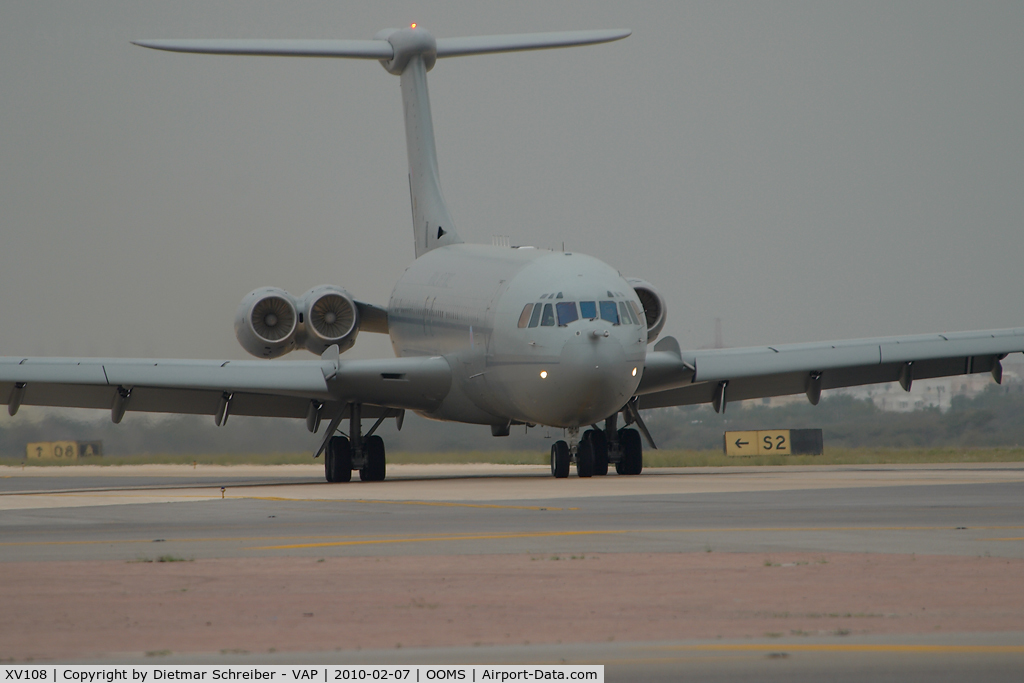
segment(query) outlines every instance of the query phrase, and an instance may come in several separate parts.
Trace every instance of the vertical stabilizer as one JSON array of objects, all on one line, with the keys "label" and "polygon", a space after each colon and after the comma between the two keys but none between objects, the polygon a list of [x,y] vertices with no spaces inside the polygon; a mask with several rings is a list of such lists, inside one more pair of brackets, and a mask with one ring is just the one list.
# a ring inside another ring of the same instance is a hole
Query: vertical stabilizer
[{"label": "vertical stabilizer", "polygon": [[389,60],[381,60],[384,67],[391,73],[400,75],[409,168],[409,178],[416,258],[437,247],[463,242],[455,230],[441,190],[426,75],[436,59],[436,41],[426,29],[408,28],[377,35],[385,38],[394,48],[394,56]]},{"label": "vertical stabilizer", "polygon": [[416,257],[439,246],[462,242],[455,230],[441,191],[424,61],[419,57],[413,58],[401,75],[401,86],[404,110],[409,169],[409,180],[414,230]]}]

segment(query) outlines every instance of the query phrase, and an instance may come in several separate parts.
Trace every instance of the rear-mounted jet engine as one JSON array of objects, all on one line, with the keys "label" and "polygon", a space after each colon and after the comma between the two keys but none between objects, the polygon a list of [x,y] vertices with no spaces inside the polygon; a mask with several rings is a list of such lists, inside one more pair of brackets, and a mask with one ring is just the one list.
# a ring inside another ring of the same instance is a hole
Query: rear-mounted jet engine
[{"label": "rear-mounted jet engine", "polygon": [[627,282],[631,285],[641,301],[646,321],[648,331],[647,341],[649,345],[655,341],[665,325],[667,314],[667,310],[665,301],[661,294],[648,282],[635,278],[626,278]]},{"label": "rear-mounted jet engine", "polygon": [[252,355],[263,358],[277,358],[301,346],[319,355],[335,344],[342,353],[352,347],[359,331],[359,312],[357,304],[345,290],[332,285],[321,285],[310,290],[299,299],[278,288],[266,287],[257,289],[247,295],[240,304],[235,321],[236,337],[243,348]]},{"label": "rear-mounted jet engine", "polygon": [[302,298],[304,315],[302,316],[305,336],[304,342],[307,349],[319,356],[332,345],[337,345],[342,353],[354,345],[359,329],[359,313],[356,303],[345,290],[331,285],[321,285],[310,290]]}]

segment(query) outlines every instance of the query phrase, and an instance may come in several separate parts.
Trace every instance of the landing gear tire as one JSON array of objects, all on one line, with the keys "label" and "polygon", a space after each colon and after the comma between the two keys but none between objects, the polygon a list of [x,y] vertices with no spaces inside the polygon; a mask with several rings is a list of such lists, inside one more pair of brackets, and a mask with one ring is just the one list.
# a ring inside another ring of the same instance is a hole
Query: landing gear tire
[{"label": "landing gear tire", "polygon": [[576,466],[577,476],[581,478],[589,478],[593,476],[594,472],[594,452],[590,440],[583,439],[578,443],[576,459]]},{"label": "landing gear tire", "polygon": [[564,440],[559,440],[554,443],[551,448],[551,473],[556,478],[567,478],[569,474],[570,464],[570,454],[568,445]]},{"label": "landing gear tire", "polygon": [[622,456],[620,462],[616,464],[616,472],[621,475],[639,475],[642,471],[643,466],[642,459],[642,442],[638,430],[624,428],[618,431],[618,435]]},{"label": "landing gear tire", "polygon": [[587,430],[584,434],[581,442],[586,441],[589,443],[592,451],[594,464],[593,471],[593,476],[603,476],[607,475],[609,466],[607,442],[603,432],[595,430]]},{"label": "landing gear tire", "polygon": [[352,474],[352,467],[351,450],[349,440],[343,436],[334,436],[328,442],[325,455],[325,477],[327,481],[332,483],[341,482],[350,482]]},{"label": "landing gear tire", "polygon": [[360,471],[360,479],[363,481],[383,481],[386,476],[386,466],[385,449],[383,441],[381,437],[375,435],[365,438],[363,446],[366,457],[366,465]]}]

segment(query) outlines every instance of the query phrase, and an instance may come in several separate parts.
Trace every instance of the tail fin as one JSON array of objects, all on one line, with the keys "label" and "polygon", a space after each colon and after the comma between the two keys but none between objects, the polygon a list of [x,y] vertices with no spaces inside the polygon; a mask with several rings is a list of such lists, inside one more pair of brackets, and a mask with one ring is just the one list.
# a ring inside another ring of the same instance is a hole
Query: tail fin
[{"label": "tail fin", "polygon": [[169,51],[213,54],[353,58],[378,60],[389,73],[400,76],[405,122],[416,257],[440,246],[462,242],[455,230],[441,191],[426,76],[438,58],[587,45],[619,40],[630,35],[630,30],[597,30],[452,38],[436,40],[428,31],[414,25],[409,28],[384,30],[372,40],[156,40],[134,41],[139,46]]}]

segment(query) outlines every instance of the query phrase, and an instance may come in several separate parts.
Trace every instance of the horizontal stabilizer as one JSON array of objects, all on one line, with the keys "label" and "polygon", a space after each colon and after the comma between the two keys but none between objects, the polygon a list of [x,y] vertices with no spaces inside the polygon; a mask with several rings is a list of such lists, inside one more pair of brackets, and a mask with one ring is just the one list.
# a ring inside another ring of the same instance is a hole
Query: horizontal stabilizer
[{"label": "horizontal stabilizer", "polygon": [[610,30],[592,30],[464,37],[437,39],[437,58],[530,50],[547,49],[604,43],[622,39],[632,34],[630,29],[612,29]]},{"label": "horizontal stabilizer", "polygon": [[297,40],[275,39],[174,39],[172,40],[143,40],[133,41],[134,45],[155,49],[178,52],[213,54],[315,57],[337,57],[382,60],[388,60],[393,57],[394,51],[390,43],[384,40]]},{"label": "horizontal stabilizer", "polygon": [[[394,50],[390,42],[384,39],[360,40],[221,39],[164,39],[132,41],[138,46],[176,52],[233,55],[325,57],[388,60],[394,58]],[[437,58],[589,45],[613,41],[628,37],[632,31],[628,29],[613,29],[463,37],[437,39],[436,54]]]}]

